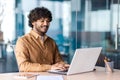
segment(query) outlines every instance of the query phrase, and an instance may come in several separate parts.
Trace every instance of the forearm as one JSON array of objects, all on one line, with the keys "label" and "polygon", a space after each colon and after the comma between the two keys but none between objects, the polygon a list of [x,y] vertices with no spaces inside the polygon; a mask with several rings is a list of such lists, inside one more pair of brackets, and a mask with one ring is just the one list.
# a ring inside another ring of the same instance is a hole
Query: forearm
[{"label": "forearm", "polygon": [[19,68],[19,71],[26,72],[37,72],[46,71],[50,69],[51,69],[51,65],[46,64],[32,63],[28,62],[25,62],[21,63],[19,66],[18,64]]}]

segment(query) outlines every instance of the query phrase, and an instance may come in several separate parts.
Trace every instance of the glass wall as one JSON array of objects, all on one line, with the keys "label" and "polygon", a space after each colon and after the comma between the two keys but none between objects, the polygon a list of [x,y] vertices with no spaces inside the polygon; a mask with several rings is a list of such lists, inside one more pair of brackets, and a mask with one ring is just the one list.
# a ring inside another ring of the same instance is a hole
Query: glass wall
[{"label": "glass wall", "polygon": [[6,0],[0,0],[0,31],[4,32],[3,35],[3,39],[6,43],[8,40],[14,40],[15,38],[15,9],[14,11],[15,5],[15,0],[10,0],[12,1]]},{"label": "glass wall", "polygon": [[[119,27],[120,20],[119,22],[120,17],[119,15],[120,9],[120,5],[119,0],[99,0],[101,1],[95,0],[80,0],[82,1],[76,0],[76,3],[80,3],[77,6],[76,11],[72,11],[72,19],[70,20],[75,20],[76,24],[72,21],[72,27],[77,24],[77,27],[75,31],[72,29],[71,30],[72,36],[70,37],[74,38],[74,41],[76,41],[76,45],[73,43],[74,47],[76,46],[78,48],[93,47],[103,47],[101,54],[103,54],[114,61],[115,67],[116,68],[120,68],[119,62],[120,64],[119,47]],[[104,66],[104,64],[100,64],[103,66]],[[117,45],[117,50],[116,47],[116,43]],[[80,11],[79,9],[80,6]],[[116,37],[117,35],[117,39]]]},{"label": "glass wall", "polygon": [[[52,12],[53,16],[53,20],[50,25],[50,27],[47,33],[47,35],[53,38],[56,42],[58,46],[60,52],[66,62],[70,63],[73,56],[76,48],[80,48],[99,47],[103,47],[103,49],[101,53],[111,59],[115,62],[115,68],[116,68],[120,69],[120,56],[119,51],[120,53],[119,46],[119,30],[120,24],[119,26],[120,20],[120,15],[119,17],[120,9],[120,4],[119,0],[29,0],[29,4],[28,5],[28,0],[0,0],[0,39],[2,43],[0,45],[2,44],[2,49],[0,46],[0,58],[2,59],[4,55],[4,59],[8,61],[3,63],[10,63],[8,64],[11,65],[11,69],[6,67],[6,71],[1,71],[1,66],[0,69],[1,72],[7,72],[14,71],[18,70],[12,67],[13,63],[15,63],[15,58],[14,54],[13,49],[9,46],[11,43],[15,45],[16,44],[16,40],[23,35],[29,32],[31,28],[28,25],[28,19],[27,17],[30,10],[36,7],[42,6],[46,7]],[[104,64],[102,60],[100,66],[104,66]],[[12,58],[14,59],[10,61],[11,57]],[[4,65],[3,67],[8,65],[5,64]],[[4,64],[0,64],[1,65],[3,65]]]}]

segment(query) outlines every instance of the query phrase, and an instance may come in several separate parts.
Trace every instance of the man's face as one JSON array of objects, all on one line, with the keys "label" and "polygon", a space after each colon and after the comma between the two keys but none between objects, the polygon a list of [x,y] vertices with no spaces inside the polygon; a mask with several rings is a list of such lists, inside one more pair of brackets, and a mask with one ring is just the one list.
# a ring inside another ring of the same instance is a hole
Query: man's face
[{"label": "man's face", "polygon": [[32,23],[33,25],[33,30],[37,31],[37,33],[41,34],[45,34],[47,31],[49,27],[50,23],[49,19],[47,18],[42,18]]}]

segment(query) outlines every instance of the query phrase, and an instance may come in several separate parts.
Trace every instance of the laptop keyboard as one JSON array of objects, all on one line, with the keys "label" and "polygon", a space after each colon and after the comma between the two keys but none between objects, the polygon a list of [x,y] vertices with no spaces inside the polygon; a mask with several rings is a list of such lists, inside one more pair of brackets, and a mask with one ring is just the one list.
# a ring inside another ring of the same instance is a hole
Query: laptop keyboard
[{"label": "laptop keyboard", "polygon": [[69,70],[56,70],[59,72],[67,72]]}]

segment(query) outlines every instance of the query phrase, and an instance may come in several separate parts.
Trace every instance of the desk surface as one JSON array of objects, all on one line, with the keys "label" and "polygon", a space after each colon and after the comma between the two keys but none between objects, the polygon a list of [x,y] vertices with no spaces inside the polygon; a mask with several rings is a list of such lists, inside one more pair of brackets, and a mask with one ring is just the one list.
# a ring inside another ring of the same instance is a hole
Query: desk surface
[{"label": "desk surface", "polygon": [[[85,73],[73,75],[68,75],[70,76],[63,75],[64,80],[120,80],[120,70],[114,70],[114,72],[112,73],[105,72],[105,69],[101,67],[96,67],[96,71],[92,72]],[[0,76],[0,80],[22,80],[20,79],[16,79],[15,76],[16,75],[19,73],[1,73]],[[44,72],[38,72],[40,73],[36,73],[34,74],[47,75],[52,75],[53,76],[54,75],[55,76],[59,74],[55,74]],[[27,79],[28,80],[36,80],[36,77],[31,78]]]}]

